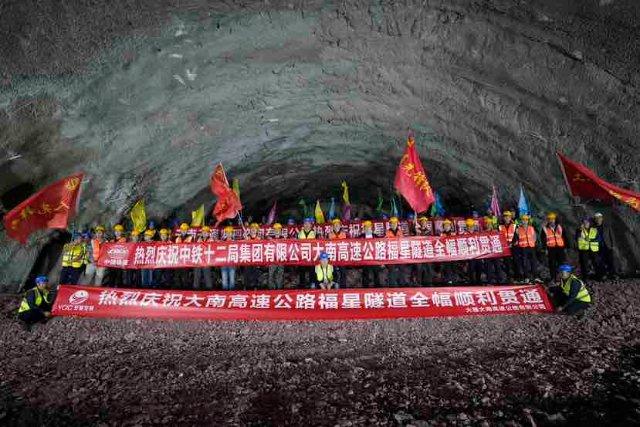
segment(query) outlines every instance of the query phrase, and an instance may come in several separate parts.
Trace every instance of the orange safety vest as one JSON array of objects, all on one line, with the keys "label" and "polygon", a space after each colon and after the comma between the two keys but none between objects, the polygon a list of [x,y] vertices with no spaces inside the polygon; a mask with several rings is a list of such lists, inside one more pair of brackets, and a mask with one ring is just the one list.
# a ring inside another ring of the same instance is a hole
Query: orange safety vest
[{"label": "orange safety vest", "polygon": [[335,231],[331,231],[329,235],[329,239],[332,240],[341,239],[345,239],[347,238],[345,233],[341,231],[338,233],[333,232]]},{"label": "orange safety vest", "polygon": [[398,227],[395,232],[393,230],[389,229],[386,231],[386,237],[388,238],[403,237],[403,235],[402,230]]},{"label": "orange safety vest", "polygon": [[98,260],[100,251],[100,247],[101,243],[98,239],[92,239],[91,242],[92,251],[94,263]]},{"label": "orange safety vest", "polygon": [[513,222],[506,226],[503,224],[499,225],[499,231],[503,233],[506,237],[508,244],[511,244],[512,241],[515,233],[516,228],[514,223]]},{"label": "orange safety vest", "polygon": [[176,243],[187,243],[192,242],[193,237],[192,235],[188,235],[183,240],[181,236],[176,237],[175,242]]},{"label": "orange safety vest", "polygon": [[535,229],[530,224],[526,228],[522,226],[518,226],[517,228],[518,242],[518,246],[522,248],[527,248],[525,247],[533,248],[535,247],[536,239]]},{"label": "orange safety vest", "polygon": [[553,247],[557,247],[561,248],[565,246],[565,244],[562,235],[562,228],[560,225],[556,225],[554,229],[545,225],[544,229],[546,237],[546,241],[547,247],[551,248]]}]

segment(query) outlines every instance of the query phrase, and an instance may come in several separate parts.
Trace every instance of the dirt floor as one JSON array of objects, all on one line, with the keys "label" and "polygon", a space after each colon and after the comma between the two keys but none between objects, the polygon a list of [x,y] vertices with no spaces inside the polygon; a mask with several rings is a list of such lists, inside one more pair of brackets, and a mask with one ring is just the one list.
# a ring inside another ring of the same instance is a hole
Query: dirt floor
[{"label": "dirt floor", "polygon": [[419,426],[449,424],[469,425],[627,425],[640,423],[640,282],[627,280],[596,285],[597,305],[583,320],[556,315],[517,315],[500,317],[311,323],[301,322],[174,322],[170,321],[57,319],[27,332],[11,317],[15,298],[1,298],[0,339],[0,425],[135,425],[158,424],[189,425],[410,425]]}]

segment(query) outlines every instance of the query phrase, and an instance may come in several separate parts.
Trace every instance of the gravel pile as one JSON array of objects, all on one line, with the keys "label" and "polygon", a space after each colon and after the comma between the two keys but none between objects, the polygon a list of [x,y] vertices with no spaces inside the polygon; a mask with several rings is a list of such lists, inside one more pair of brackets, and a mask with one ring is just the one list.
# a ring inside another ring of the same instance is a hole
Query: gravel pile
[{"label": "gravel pile", "polygon": [[441,424],[504,425],[621,424],[640,423],[640,328],[639,284],[636,280],[597,284],[597,307],[583,319],[552,315],[519,315],[499,317],[338,322],[190,322],[56,318],[46,325],[25,332],[9,313],[16,299],[6,297],[0,300],[0,425],[143,425],[147,424],[254,425],[437,425]]}]

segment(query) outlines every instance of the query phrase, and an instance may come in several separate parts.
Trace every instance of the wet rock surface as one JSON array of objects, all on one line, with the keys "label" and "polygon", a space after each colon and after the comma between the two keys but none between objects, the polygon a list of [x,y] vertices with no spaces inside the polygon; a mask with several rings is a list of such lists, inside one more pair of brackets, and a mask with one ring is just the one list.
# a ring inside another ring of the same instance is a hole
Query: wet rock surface
[{"label": "wet rock surface", "polygon": [[637,304],[640,281],[630,280],[595,284],[596,306],[583,319],[554,315],[526,315],[497,317],[344,322],[189,322],[58,318],[27,333],[11,316],[16,298],[2,297],[0,323],[0,422],[9,425],[145,425],[153,424],[258,425],[556,425],[575,424],[628,425],[640,422],[640,309]]}]

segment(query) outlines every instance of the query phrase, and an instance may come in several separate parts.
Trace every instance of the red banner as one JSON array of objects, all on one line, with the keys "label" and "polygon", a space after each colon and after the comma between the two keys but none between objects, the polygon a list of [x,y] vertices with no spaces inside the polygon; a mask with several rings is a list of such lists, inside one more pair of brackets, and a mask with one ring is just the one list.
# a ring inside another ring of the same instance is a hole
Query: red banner
[{"label": "red banner", "polygon": [[614,185],[598,177],[595,173],[585,166],[569,159],[558,152],[557,154],[560,160],[567,184],[571,193],[575,197],[581,197],[587,199],[595,199],[607,202],[612,202],[616,199],[623,203],[627,204],[635,210],[640,212],[640,194]]},{"label": "red banner", "polygon": [[211,266],[287,265],[306,266],[317,264],[321,252],[326,251],[333,265],[375,265],[441,262],[502,257],[510,255],[510,250],[503,233],[497,232],[479,233],[453,236],[327,240],[322,239],[312,240],[264,240],[216,241],[197,243],[174,243],[152,242],[128,243],[108,243],[101,245],[98,266],[128,269],[184,268]]},{"label": "red banner", "polygon": [[69,218],[75,214],[76,204],[82,180],[84,175],[80,173],[60,180],[44,188],[21,203],[5,215],[3,221],[8,236],[19,241],[24,244],[31,233],[39,229],[52,228],[66,228]]},{"label": "red banner", "polygon": [[543,288],[539,285],[430,288],[390,288],[368,289],[312,290],[229,291],[184,291],[99,288],[67,285],[59,286],[52,313],[57,316],[166,318],[177,319],[241,320],[334,320],[481,315],[535,313],[553,312],[553,308]]},{"label": "red banner", "polygon": [[216,167],[214,172],[211,177],[211,189],[213,194],[217,196],[217,201],[215,206],[213,212],[217,220],[216,226],[223,220],[235,217],[242,208],[242,206],[238,196],[229,186],[227,178],[221,163],[219,163]]}]

